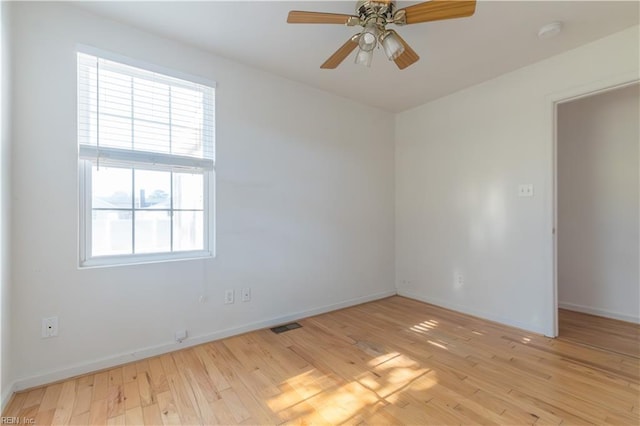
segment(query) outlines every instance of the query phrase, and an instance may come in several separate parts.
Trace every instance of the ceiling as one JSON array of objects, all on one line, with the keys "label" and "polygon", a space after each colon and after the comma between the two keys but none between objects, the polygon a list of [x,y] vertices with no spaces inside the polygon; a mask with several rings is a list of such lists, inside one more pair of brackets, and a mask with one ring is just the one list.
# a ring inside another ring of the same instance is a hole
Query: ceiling
[{"label": "ceiling", "polygon": [[[354,52],[335,70],[323,70],[318,67],[358,29],[339,25],[309,24],[286,24],[288,10],[303,10],[353,14],[356,1],[311,1],[107,2],[78,2],[77,6],[108,18],[135,26],[150,32],[196,46],[217,55],[373,106],[396,112],[408,109],[624,29],[639,23],[639,2],[632,1],[479,1],[473,17],[394,27],[422,59],[405,70],[398,70],[393,62],[388,61],[381,50],[376,50],[371,69],[354,63]],[[563,21],[563,31],[556,38],[541,40],[536,36],[540,27],[553,21]],[[418,1],[398,1],[399,9]]]}]

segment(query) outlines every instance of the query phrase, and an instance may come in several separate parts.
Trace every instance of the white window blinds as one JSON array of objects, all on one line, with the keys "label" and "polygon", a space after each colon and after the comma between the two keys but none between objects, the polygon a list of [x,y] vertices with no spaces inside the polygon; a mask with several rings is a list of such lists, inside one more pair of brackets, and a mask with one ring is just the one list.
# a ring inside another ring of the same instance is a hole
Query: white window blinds
[{"label": "white window blinds", "polygon": [[189,170],[211,171],[214,166],[214,91],[212,87],[142,69],[83,53],[78,53],[78,119],[79,157],[97,164],[151,168],[165,170]]}]

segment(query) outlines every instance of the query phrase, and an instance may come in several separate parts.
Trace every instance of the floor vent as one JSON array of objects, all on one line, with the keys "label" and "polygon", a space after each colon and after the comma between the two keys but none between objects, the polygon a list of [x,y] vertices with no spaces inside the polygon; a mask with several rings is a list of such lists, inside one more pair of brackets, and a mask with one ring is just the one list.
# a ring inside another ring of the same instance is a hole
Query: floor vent
[{"label": "floor vent", "polygon": [[302,327],[299,323],[295,322],[287,324],[271,328],[271,332],[272,331],[277,334]]}]

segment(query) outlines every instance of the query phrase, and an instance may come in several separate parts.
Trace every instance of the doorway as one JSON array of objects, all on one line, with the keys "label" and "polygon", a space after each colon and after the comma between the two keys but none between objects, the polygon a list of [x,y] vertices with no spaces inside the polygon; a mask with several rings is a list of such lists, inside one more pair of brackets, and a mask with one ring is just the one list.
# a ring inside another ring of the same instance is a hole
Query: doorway
[{"label": "doorway", "polygon": [[556,250],[558,322],[558,336],[592,346],[640,357],[640,176],[639,172],[640,154],[639,148],[640,134],[640,83],[631,84],[556,104]]}]

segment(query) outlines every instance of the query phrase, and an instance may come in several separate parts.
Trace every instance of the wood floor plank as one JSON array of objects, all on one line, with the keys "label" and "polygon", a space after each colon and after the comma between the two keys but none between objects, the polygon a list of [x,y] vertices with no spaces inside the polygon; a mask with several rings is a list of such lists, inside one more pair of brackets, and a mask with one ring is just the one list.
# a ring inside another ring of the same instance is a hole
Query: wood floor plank
[{"label": "wood floor plank", "polygon": [[180,417],[174,402],[172,395],[170,391],[166,391],[161,393],[157,395],[158,402],[158,406],[163,425],[181,425]]},{"label": "wood floor plank", "polygon": [[107,418],[117,417],[123,415],[125,411],[125,400],[123,378],[123,368],[116,368],[108,371],[108,378],[109,382],[107,396]]},{"label": "wood floor plank", "polygon": [[53,424],[53,418],[55,413],[55,409],[48,409],[50,410],[39,411],[35,417],[33,422],[37,425],[49,425]]},{"label": "wood floor plank", "polygon": [[72,412],[72,418],[89,412],[91,404],[93,392],[94,376],[92,375],[87,375],[78,378],[77,381],[76,391],[77,393],[75,400],[74,405]]},{"label": "wood floor plank", "polygon": [[161,359],[158,357],[148,359],[149,363],[149,368],[151,383],[151,387],[154,394],[158,394],[169,390],[168,384],[166,379],[166,375],[162,363]]},{"label": "wood floor plank", "polygon": [[69,421],[69,425],[80,426],[84,426],[89,425],[91,424],[90,419],[90,415],[89,411],[88,411],[81,414],[73,416]]},{"label": "wood floor plank", "polygon": [[[224,406],[229,409],[232,414],[234,419],[234,423],[238,423],[248,419],[251,417],[251,414],[247,408],[242,402],[234,390],[230,387],[221,391],[221,400],[224,402]],[[214,402],[215,405],[214,408],[218,406],[217,402]]]},{"label": "wood floor plank", "polygon": [[77,380],[70,380],[62,383],[61,393],[56,406],[52,423],[59,425],[65,425],[69,423],[71,419],[77,393]]},{"label": "wood floor plank", "polygon": [[136,407],[125,411],[124,415],[125,419],[125,425],[144,425],[144,419],[143,412],[141,407]]},{"label": "wood floor plank", "polygon": [[258,390],[254,388],[251,373],[254,370],[247,370],[234,354],[221,342],[214,342],[210,349],[216,358],[220,360],[222,373],[246,408],[251,411],[254,421],[263,424],[274,422],[273,414],[270,410],[267,402],[263,400]]},{"label": "wood floor plank", "polygon": [[122,367],[123,381],[124,383],[128,383],[133,381],[136,380],[137,375],[137,371],[136,364],[134,363],[131,363],[127,364]]},{"label": "wood floor plank", "polygon": [[108,405],[107,402],[107,398],[104,399],[96,400],[91,403],[89,414],[89,425],[99,425],[106,424],[108,419],[107,414],[107,409]]},{"label": "wood floor plank", "polygon": [[143,424],[148,425],[162,425],[163,423],[158,404],[147,405],[147,406],[143,407],[143,420],[144,420]]},{"label": "wood floor plank", "polygon": [[206,424],[220,424],[216,416],[215,416],[211,405],[209,404],[213,401],[210,401],[205,390],[201,386],[201,382],[195,377],[197,373],[190,370],[185,370],[185,379],[189,384],[193,393],[193,405],[199,420]]},{"label": "wood floor plank", "polygon": [[212,383],[215,389],[219,392],[230,388],[229,384],[222,373],[220,371],[217,366],[217,360],[207,351],[206,346],[199,346],[194,348],[194,351],[204,365],[208,376]]},{"label": "wood floor plank", "polygon": [[42,412],[56,409],[59,400],[63,385],[63,383],[58,383],[47,387],[40,403],[38,411]]},{"label": "wood floor plank", "polygon": [[637,358],[640,358],[640,326],[635,324],[573,311],[565,309],[559,309],[559,338],[612,351]]},{"label": "wood floor plank", "polygon": [[248,417],[237,420],[233,412],[229,407],[224,399],[220,399],[215,401],[210,404],[213,412],[217,420],[218,424],[226,425],[235,424],[240,422],[244,420]]},{"label": "wood floor plank", "polygon": [[37,416],[38,412],[39,406],[35,405],[35,406],[28,407],[24,407],[19,411],[18,416],[19,418],[24,419],[33,419]]},{"label": "wood floor plank", "polygon": [[[35,418],[38,424],[126,425],[239,424],[498,424],[537,425],[590,424],[640,425],[640,358],[634,355],[632,344],[637,341],[638,325],[586,318],[579,328],[574,316],[568,316],[568,325],[575,328],[571,337],[552,339],[405,298],[393,297],[297,321],[304,327],[278,334],[262,330],[189,348],[15,394],[3,414]],[[595,338],[600,344],[587,341]]]},{"label": "wood floor plank", "polygon": [[141,406],[140,399],[139,385],[137,379],[136,380],[127,382],[124,385],[124,411]]},{"label": "wood floor plank", "polygon": [[[178,373],[172,354],[164,354],[159,357],[166,377],[170,375],[174,375]],[[205,345],[205,347],[207,346],[209,345]]]},{"label": "wood floor plank", "polygon": [[[208,376],[207,371],[203,363],[192,348],[175,354],[176,357],[180,357],[183,363],[184,373],[188,373],[189,382],[191,383],[195,393],[196,384],[198,389],[207,400],[210,403],[221,398],[213,383]],[[192,384],[191,380],[195,381]]]},{"label": "wood floor plank", "polygon": [[144,406],[151,405],[157,402],[154,391],[152,386],[152,382],[149,365],[147,360],[136,363],[136,367],[137,371],[136,381],[138,385],[139,397],[140,405],[144,407]]},{"label": "wood floor plank", "polygon": [[[407,424],[401,421],[397,418],[388,413],[384,408],[389,404],[378,403],[367,413],[363,417],[362,424],[369,425],[378,425],[397,426]],[[358,420],[356,417],[354,420]]]},{"label": "wood floor plank", "polygon": [[108,394],[108,388],[109,384],[108,379],[108,371],[104,371],[95,374],[94,377],[92,401],[102,400],[107,398]]},{"label": "wood floor plank", "polygon": [[174,402],[181,421],[184,424],[195,424],[200,422],[197,410],[195,406],[195,398],[190,384],[184,381],[182,376],[179,371],[178,374],[172,375],[167,378],[168,380],[170,391],[173,397]]},{"label": "wood floor plank", "polygon": [[[14,394],[7,405],[4,411],[3,416],[8,417],[14,417],[19,416],[21,411],[22,411],[26,401],[29,399],[29,395],[35,392],[37,390],[33,390],[29,393],[25,392]],[[44,388],[41,388],[39,392],[36,393],[39,394],[31,399],[36,399],[35,401],[30,403],[27,407],[36,407],[36,412],[45,390]]]},{"label": "wood floor plank", "polygon": [[114,417],[109,418],[107,421],[107,426],[125,426],[126,424],[125,414],[121,414],[121,415]]}]

